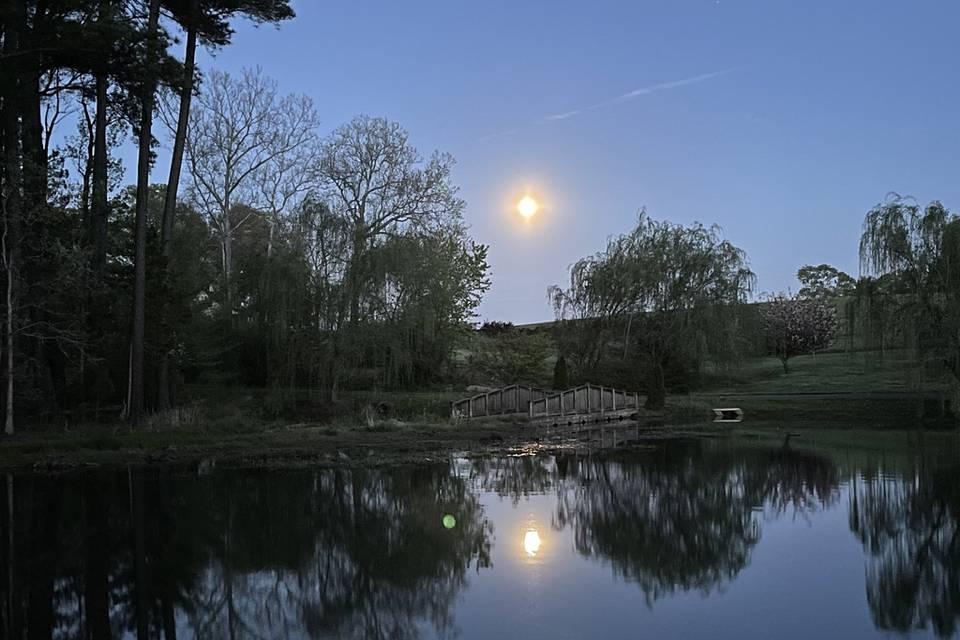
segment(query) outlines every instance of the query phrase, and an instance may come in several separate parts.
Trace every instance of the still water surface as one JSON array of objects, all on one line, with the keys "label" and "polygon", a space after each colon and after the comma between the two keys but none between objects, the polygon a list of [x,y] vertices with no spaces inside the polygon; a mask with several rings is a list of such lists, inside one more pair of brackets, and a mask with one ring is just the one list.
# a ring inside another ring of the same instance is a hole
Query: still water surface
[{"label": "still water surface", "polygon": [[955,451],[901,452],[814,449],[705,441],[676,441],[653,450],[584,455],[507,457],[384,470],[224,471],[200,476],[171,470],[100,471],[66,476],[8,476],[3,521],[2,632],[10,637],[101,638],[543,638],[866,638],[907,633],[918,638],[954,636],[960,615],[960,464]]}]

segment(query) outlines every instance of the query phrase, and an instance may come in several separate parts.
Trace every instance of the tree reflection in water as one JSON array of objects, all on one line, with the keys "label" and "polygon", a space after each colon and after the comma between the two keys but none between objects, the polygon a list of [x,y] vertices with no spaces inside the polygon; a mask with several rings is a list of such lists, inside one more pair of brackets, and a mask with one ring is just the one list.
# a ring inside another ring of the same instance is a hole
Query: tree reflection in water
[{"label": "tree reflection in water", "polygon": [[[5,498],[0,521],[0,637],[103,638],[238,638],[263,637],[411,638],[424,634],[457,635],[453,611],[473,572],[490,566],[493,529],[481,506],[480,495],[491,491],[515,502],[530,494],[548,495],[555,530],[570,529],[577,554],[609,564],[615,575],[638,586],[649,604],[678,592],[712,593],[723,589],[746,567],[767,523],[784,516],[803,516],[838,503],[841,474],[829,459],[802,449],[735,446],[699,440],[669,443],[652,451],[615,451],[599,456],[564,454],[481,460],[468,463],[387,470],[333,470],[290,472],[228,472],[199,477],[160,470],[95,472],[64,476],[4,476]],[[866,475],[850,482],[849,526],[867,552],[867,598],[877,628],[904,632],[931,627],[943,637],[955,633],[960,609],[960,469],[921,470],[901,476]]]},{"label": "tree reflection in water", "polygon": [[708,593],[729,583],[749,563],[750,553],[761,535],[760,511],[774,518],[789,509],[801,514],[832,505],[839,496],[839,472],[833,463],[818,455],[787,447],[746,449],[706,445],[700,441],[680,441],[647,453],[621,452],[599,457],[568,455],[549,457],[508,458],[486,462],[482,468],[483,486],[515,500],[533,487],[535,491],[556,490],[558,501],[552,525],[556,530],[572,526],[576,551],[609,563],[617,576],[639,585],[649,603],[680,590]]},{"label": "tree reflection in water", "polygon": [[561,493],[556,518],[559,526],[573,526],[575,547],[580,554],[607,560],[617,575],[640,586],[649,603],[676,590],[698,590],[707,592],[733,578],[748,562],[750,550],[759,539],[759,527],[753,516],[752,505],[741,475],[734,472],[726,460],[711,456],[701,456],[697,450],[681,456],[663,451],[649,456],[644,464],[627,464],[616,459],[581,461],[578,472],[580,483],[572,489]]},{"label": "tree reflection in water", "polygon": [[955,635],[960,614],[960,486],[957,481],[959,468],[930,471],[922,467],[904,478],[876,474],[864,475],[854,480],[849,499],[850,528],[869,554],[866,571],[867,599],[877,628],[903,632],[931,627],[940,637]]},{"label": "tree reflection in water", "polygon": [[502,458],[482,458],[474,460],[470,466],[471,476],[481,490],[509,498],[515,506],[522,498],[537,494],[544,494],[553,489],[558,476],[565,477],[566,465],[564,456],[536,455],[513,456]]},{"label": "tree reflection in water", "polygon": [[678,590],[708,592],[725,587],[749,562],[750,554],[762,534],[755,509],[769,508],[776,515],[789,506],[801,511],[828,503],[836,497],[839,473],[827,460],[788,449],[729,452],[704,450],[702,443],[688,443],[681,447],[667,447],[632,465],[615,460],[582,462],[579,486],[561,497],[556,520],[573,525],[577,550],[585,555],[606,558],[618,575],[639,585],[649,604]]},{"label": "tree reflection in water", "polygon": [[[13,499],[3,513],[3,636],[111,638],[134,634],[139,638],[175,638],[178,631],[189,637],[216,638],[281,637],[412,638],[427,624],[440,636],[456,631],[451,608],[470,571],[490,566],[491,528],[470,485],[443,465],[388,471],[321,471],[305,473],[215,474],[202,479],[157,472],[88,474],[80,482],[36,476],[6,477],[7,495]],[[457,525],[449,530],[441,524],[444,514],[454,514]]]}]

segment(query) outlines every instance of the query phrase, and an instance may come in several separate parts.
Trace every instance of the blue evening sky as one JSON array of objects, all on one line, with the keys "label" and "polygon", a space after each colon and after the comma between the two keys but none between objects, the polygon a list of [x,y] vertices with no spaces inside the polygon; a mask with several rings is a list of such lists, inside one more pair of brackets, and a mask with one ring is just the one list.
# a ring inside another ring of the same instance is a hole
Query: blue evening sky
[{"label": "blue evening sky", "polygon": [[[424,155],[435,149],[452,152],[473,237],[489,245],[493,285],[480,310],[480,318],[532,323],[553,318],[544,292],[549,284],[565,282],[570,263],[603,247],[608,236],[629,230],[642,206],[655,218],[720,224],[729,239],[746,251],[763,292],[798,288],[793,275],[802,264],[830,262],[856,275],[858,237],[864,213],[892,190],[960,209],[960,3],[944,0],[797,1],[775,0],[572,1],[552,0],[408,0],[300,0],[294,3],[298,16],[277,29],[238,23],[235,43],[200,62],[233,72],[256,64],[277,80],[283,92],[304,92],[314,99],[326,133],[357,114],[384,116],[402,123]],[[530,224],[522,224],[511,207],[529,189],[545,206]],[[165,160],[158,165],[154,180],[166,174]]]}]

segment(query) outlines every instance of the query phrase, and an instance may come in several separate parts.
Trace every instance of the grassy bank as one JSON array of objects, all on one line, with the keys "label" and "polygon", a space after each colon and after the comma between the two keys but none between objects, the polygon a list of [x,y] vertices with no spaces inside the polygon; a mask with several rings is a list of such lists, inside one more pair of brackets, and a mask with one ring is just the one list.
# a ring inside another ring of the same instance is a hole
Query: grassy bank
[{"label": "grassy bank", "polygon": [[79,464],[120,463],[196,463],[207,459],[242,465],[276,464],[282,461],[342,462],[371,458],[371,449],[379,459],[420,458],[434,451],[473,446],[488,439],[504,438],[496,434],[516,430],[515,425],[504,421],[459,425],[449,420],[449,402],[460,395],[452,390],[396,393],[343,393],[334,403],[306,390],[280,392],[217,386],[191,387],[177,409],[150,415],[137,430],[115,419],[64,427],[49,424],[34,426],[10,437],[0,438],[0,467],[66,467]]},{"label": "grassy bank", "polygon": [[[207,386],[191,387],[176,410],[153,415],[136,431],[118,422],[63,427],[46,424],[0,440],[0,468],[58,468],[88,464],[142,463],[203,465],[205,461],[247,466],[292,464],[378,464],[423,460],[457,451],[480,452],[522,446],[542,439],[543,433],[527,426],[522,418],[454,422],[449,417],[449,402],[469,394],[453,388],[426,391],[342,393],[335,403],[307,390],[284,391]],[[641,422],[654,437],[682,428],[685,432],[779,438],[786,430],[841,434],[852,443],[865,442],[864,434],[872,433],[871,442],[885,442],[884,446],[906,446],[918,429],[956,430],[956,421],[938,401],[941,381],[928,379],[923,383],[909,354],[894,352],[883,355],[831,353],[792,358],[790,374],[784,374],[778,360],[765,358],[750,361],[734,372],[713,373],[705,390],[670,397],[663,412],[641,412]],[[735,427],[710,425],[712,407],[735,406],[745,410],[745,421]]]},{"label": "grassy bank", "polygon": [[70,431],[24,433],[4,440],[0,448],[0,467],[13,468],[56,469],[95,464],[181,464],[202,466],[209,463],[234,466],[280,466],[286,464],[376,464],[427,460],[437,455],[460,449],[473,449],[523,438],[523,428],[506,422],[475,424],[465,427],[439,423],[408,423],[392,420],[366,425],[341,426],[311,423],[288,425],[245,424],[238,430],[226,426],[145,430],[99,426]]}]

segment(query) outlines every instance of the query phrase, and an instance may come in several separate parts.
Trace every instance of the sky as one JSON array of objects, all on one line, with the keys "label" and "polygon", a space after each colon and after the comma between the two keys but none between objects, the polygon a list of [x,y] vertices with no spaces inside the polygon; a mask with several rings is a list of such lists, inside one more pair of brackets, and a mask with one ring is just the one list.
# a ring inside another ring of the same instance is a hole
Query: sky
[{"label": "sky", "polygon": [[[305,93],[314,99],[325,134],[360,113],[401,122],[423,155],[441,149],[458,159],[453,178],[467,204],[465,216],[474,239],[489,245],[492,286],[479,309],[478,319],[528,323],[553,319],[546,287],[567,282],[569,266],[581,257],[603,249],[609,236],[629,231],[642,207],[655,219],[720,225],[726,238],[745,251],[758,278],[757,293],[797,290],[795,272],[801,265],[827,262],[857,276],[857,247],[864,214],[893,191],[925,203],[936,198],[952,210],[960,209],[960,65],[956,48],[960,3],[952,1],[895,0],[674,0],[670,1],[460,0],[294,0],[297,17],[277,28],[238,21],[232,45],[200,56],[200,66],[235,72],[258,65],[277,81],[282,93]],[[530,223],[521,222],[514,204],[529,191],[543,206]],[[166,161],[155,168],[153,180],[164,180]]]}]

